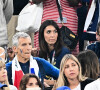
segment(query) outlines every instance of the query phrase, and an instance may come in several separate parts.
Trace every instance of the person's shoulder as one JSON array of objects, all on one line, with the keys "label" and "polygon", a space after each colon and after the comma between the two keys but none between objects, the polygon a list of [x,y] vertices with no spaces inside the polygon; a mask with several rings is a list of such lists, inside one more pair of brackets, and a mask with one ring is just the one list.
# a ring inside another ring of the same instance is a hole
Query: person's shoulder
[{"label": "person's shoulder", "polygon": [[12,65],[12,61],[7,63],[6,64],[6,69],[10,68]]},{"label": "person's shoulder", "polygon": [[62,52],[66,52],[70,53],[70,50],[66,47],[62,47]]},{"label": "person's shoulder", "polygon": [[11,85],[9,85],[10,90],[17,90],[17,88],[15,86]]},{"label": "person's shoulder", "polygon": [[[96,86],[97,87],[99,87],[100,89],[100,84],[99,86],[100,82],[100,80],[98,79],[86,85],[84,90],[95,90]],[[100,90],[98,89],[96,89],[96,90]]]}]

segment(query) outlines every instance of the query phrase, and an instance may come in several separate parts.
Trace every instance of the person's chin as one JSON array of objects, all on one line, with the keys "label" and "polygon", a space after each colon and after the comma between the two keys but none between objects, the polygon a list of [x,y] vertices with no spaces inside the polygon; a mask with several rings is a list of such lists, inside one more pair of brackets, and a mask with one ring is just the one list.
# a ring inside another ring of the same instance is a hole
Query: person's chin
[{"label": "person's chin", "polygon": [[29,59],[31,55],[26,55],[25,58],[28,59]]}]

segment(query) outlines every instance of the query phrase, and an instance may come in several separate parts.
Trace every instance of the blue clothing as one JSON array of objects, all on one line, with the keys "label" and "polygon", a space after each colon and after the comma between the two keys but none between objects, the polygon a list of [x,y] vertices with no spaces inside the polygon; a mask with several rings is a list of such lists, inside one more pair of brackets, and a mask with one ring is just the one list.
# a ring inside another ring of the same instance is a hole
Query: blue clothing
[{"label": "blue clothing", "polygon": [[[90,21],[92,22],[89,26],[86,32],[83,33],[82,37],[84,40],[95,41],[96,41],[96,34],[94,34],[96,31],[97,26],[99,17],[99,0],[95,0],[95,5],[96,5],[95,9],[92,20]],[[94,0],[92,0],[92,1],[93,1]]]},{"label": "blue clothing", "polygon": [[[37,61],[39,68],[39,74],[41,75],[39,75],[43,82],[43,80],[45,75],[48,75],[54,78],[55,79],[57,79],[59,74],[59,69],[55,68],[54,66],[44,59],[36,57],[33,58]],[[14,84],[12,82],[12,61],[6,64],[6,68],[8,73],[7,72],[8,76],[8,80],[10,84]],[[29,66],[28,69],[26,69],[23,67],[26,66],[27,66],[28,62],[25,64],[23,64],[21,63],[20,65],[22,69],[22,70],[25,69],[24,72],[28,73],[27,72],[27,70],[29,70]],[[23,66],[21,65],[25,65]]]},{"label": "blue clothing", "polygon": [[96,42],[94,43],[90,44],[92,45],[87,46],[87,49],[89,49],[95,52],[99,59],[100,62],[100,42]]},{"label": "blue clothing", "polygon": [[0,88],[7,87],[7,85],[5,84],[0,83]]},{"label": "blue clothing", "polygon": [[[62,59],[65,54],[71,54],[71,53],[67,48],[63,47],[60,53],[56,58],[55,56],[55,60],[56,64],[53,66],[57,66],[55,67],[60,68],[60,64]],[[50,54],[50,60],[52,60],[54,49]]]},{"label": "blue clothing", "polygon": [[25,74],[29,73],[29,63],[31,62],[27,61],[29,62],[23,63],[19,62],[20,66],[21,66],[22,70],[24,73]]}]

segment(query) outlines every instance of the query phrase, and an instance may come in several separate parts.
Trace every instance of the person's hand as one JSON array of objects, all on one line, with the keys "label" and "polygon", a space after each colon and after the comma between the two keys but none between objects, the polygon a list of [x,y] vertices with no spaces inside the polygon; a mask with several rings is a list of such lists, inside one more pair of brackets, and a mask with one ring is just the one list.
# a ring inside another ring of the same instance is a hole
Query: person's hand
[{"label": "person's hand", "polygon": [[50,87],[45,81],[44,84],[45,87]]},{"label": "person's hand", "polygon": [[55,80],[50,80],[44,79],[44,82],[50,86],[50,85],[54,85],[55,84]]},{"label": "person's hand", "polygon": [[39,56],[38,55],[38,49],[36,48],[32,48],[31,55],[35,57]]}]

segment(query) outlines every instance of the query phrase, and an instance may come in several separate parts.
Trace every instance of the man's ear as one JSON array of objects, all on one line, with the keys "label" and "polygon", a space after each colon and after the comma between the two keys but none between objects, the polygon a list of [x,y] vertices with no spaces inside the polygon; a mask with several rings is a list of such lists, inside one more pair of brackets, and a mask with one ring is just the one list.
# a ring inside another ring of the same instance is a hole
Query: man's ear
[{"label": "man's ear", "polygon": [[12,48],[15,53],[17,53],[17,48],[18,47],[14,46]]}]

